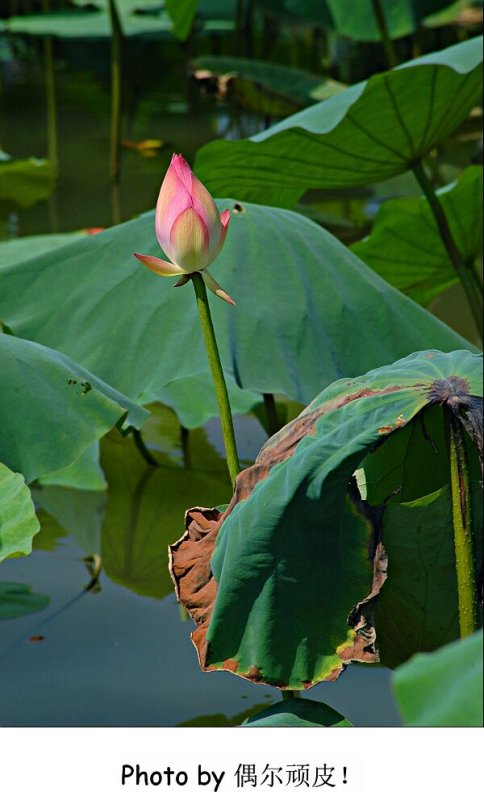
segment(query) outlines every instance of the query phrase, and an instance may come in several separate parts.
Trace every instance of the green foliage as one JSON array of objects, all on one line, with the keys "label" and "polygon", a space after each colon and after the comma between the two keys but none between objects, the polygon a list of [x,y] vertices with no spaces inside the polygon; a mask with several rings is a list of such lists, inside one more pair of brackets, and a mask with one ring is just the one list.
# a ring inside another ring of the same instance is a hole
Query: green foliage
[{"label": "green foliage", "polygon": [[78,240],[86,235],[85,231],[75,231],[75,232],[56,234],[45,234],[23,237],[0,242],[0,268],[13,264],[17,265],[31,258],[51,251]]},{"label": "green foliage", "polygon": [[165,0],[165,7],[171,18],[173,26],[173,34],[182,41],[187,39],[191,31],[199,3],[199,0]]},{"label": "green foliage", "polygon": [[[275,14],[282,20],[309,23],[360,41],[380,41],[380,35],[374,13],[372,0],[309,0],[256,0],[256,7],[265,12]],[[398,38],[410,35],[417,30],[421,21],[428,15],[448,5],[451,0],[381,0],[384,15],[391,38]]]},{"label": "green foliage", "polygon": [[39,476],[56,471],[72,463],[96,440],[118,423],[122,422],[139,427],[146,416],[146,412],[67,357],[58,352],[35,343],[0,333],[0,360],[2,379],[2,391],[0,395],[0,413],[4,432],[0,445],[0,457],[11,469],[22,473],[28,482]]},{"label": "green foliage", "polygon": [[[423,197],[410,197],[388,200],[379,210],[371,236],[353,245],[352,250],[387,281],[416,301],[425,305],[449,286],[457,282],[458,278],[441,239],[428,201]],[[457,183],[445,187],[437,192],[441,204],[448,221],[454,242],[465,261],[472,266],[479,260],[482,250],[482,166],[471,166],[463,172]]]},{"label": "green foliage", "polygon": [[27,554],[31,553],[33,536],[37,533],[40,527],[29,491],[25,483],[23,476],[8,469],[4,464],[0,463],[0,561],[12,555],[21,554]]},{"label": "green foliage", "polygon": [[[465,347],[467,342],[378,277],[337,240],[307,218],[285,210],[221,200],[218,207],[233,210],[226,243],[212,270],[238,304],[235,309],[215,300],[211,305],[234,414],[247,411],[260,401],[260,392],[284,394],[305,404],[329,382],[396,359],[412,351],[430,346],[446,350]],[[134,400],[146,403],[158,400],[174,408],[183,426],[199,426],[217,413],[191,285],[173,290],[170,281],[151,274],[132,257],[133,251],[160,254],[154,233],[152,214],[4,269],[0,273],[0,317],[14,333],[58,349]],[[389,337],[389,329],[399,333]]]},{"label": "green foliage", "polygon": [[342,91],[346,87],[342,83],[301,70],[274,63],[247,58],[209,55],[199,57],[190,63],[190,67],[196,78],[212,78],[218,81],[220,94],[224,95],[228,83],[229,92],[238,104],[255,112],[273,117],[282,117],[310,104],[326,99]]},{"label": "green foliage", "polygon": [[[416,652],[435,650],[442,645],[459,638],[458,604],[454,547],[451,497],[449,487],[445,487],[432,494],[410,502],[398,504],[390,503],[386,509],[383,522],[383,543],[388,555],[388,578],[381,590],[376,611],[376,625],[381,662],[392,669],[404,662]],[[482,528],[481,489],[479,482],[474,482],[473,527],[477,546]],[[409,466],[416,460],[426,461],[428,446],[417,451],[412,448],[412,457],[408,458]],[[482,561],[482,543],[477,566],[478,572]]]},{"label": "green foliage", "polygon": [[49,596],[34,594],[28,585],[20,583],[6,582],[0,582],[0,621],[19,617],[44,610],[49,604],[50,600]]},{"label": "green foliage", "polygon": [[431,727],[442,726],[468,726],[483,727],[483,666],[482,659],[483,635],[482,630],[460,641],[449,644],[431,654],[418,654],[396,670],[393,677],[393,688],[403,719],[407,725]]},{"label": "green foliage", "polygon": [[336,711],[326,704],[299,698],[292,698],[275,704],[248,718],[241,724],[245,727],[351,727],[351,723]]},{"label": "green foliage", "polygon": [[391,71],[375,75],[365,82],[355,85],[331,98],[297,113],[248,140],[212,142],[199,149],[195,166],[197,175],[212,193],[223,195],[229,193],[241,199],[290,207],[310,188],[332,188],[361,185],[384,180],[404,172],[452,133],[466,118],[471,108],[479,102],[482,90],[481,75],[482,52],[481,37],[468,41],[409,62]]},{"label": "green foliage", "polygon": [[[371,564],[368,558],[369,522],[356,501],[347,499],[348,480],[370,450],[395,436],[432,402],[431,386],[454,375],[466,379],[469,395],[481,395],[481,357],[462,351],[447,354],[430,351],[413,355],[353,380],[340,380],[321,393],[296,421],[272,438],[257,459],[270,452],[271,472],[258,482],[248,498],[234,506],[219,531],[211,564],[218,591],[206,635],[206,667],[228,668],[247,678],[257,664],[257,680],[297,690],[327,678],[338,668],[339,654],[350,646],[355,634],[348,630],[348,615],[371,591]],[[435,516],[427,563],[437,562],[443,532],[452,537],[445,513]],[[296,424],[304,435],[293,452],[285,456],[285,441]],[[407,453],[408,469],[422,460],[422,450]],[[411,620],[398,618],[399,624],[412,626]],[[443,571],[447,580],[448,563],[444,557]],[[423,616],[430,613],[431,605],[424,605]],[[389,517],[393,526],[404,524]],[[392,586],[392,575],[389,571],[388,586]],[[414,606],[422,597],[414,597]],[[440,457],[447,461],[445,450]]]},{"label": "green foliage", "polygon": [[44,159],[28,158],[30,159],[0,161],[0,211],[3,215],[19,208],[28,208],[49,197],[52,193],[55,181],[55,172],[50,162]]}]

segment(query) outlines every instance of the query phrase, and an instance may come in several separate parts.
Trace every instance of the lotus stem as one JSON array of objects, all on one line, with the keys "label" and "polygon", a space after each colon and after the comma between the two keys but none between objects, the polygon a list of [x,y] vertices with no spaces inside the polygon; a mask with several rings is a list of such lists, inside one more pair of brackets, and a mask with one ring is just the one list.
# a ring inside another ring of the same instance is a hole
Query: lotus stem
[{"label": "lotus stem", "polygon": [[454,414],[446,408],[445,417],[449,449],[453,524],[456,568],[460,637],[464,638],[477,631],[477,615],[476,588],[471,521],[471,509],[468,472],[462,426]]},{"label": "lotus stem", "polygon": [[384,49],[388,65],[391,69],[397,66],[399,64],[394,44],[389,34],[384,11],[381,0],[372,0],[373,11],[379,32],[382,45]]},{"label": "lotus stem", "polygon": [[462,257],[455,243],[445,214],[437,194],[421,163],[417,162],[413,167],[414,174],[428,201],[436,222],[442,241],[447,252],[465,293],[478,333],[481,329],[481,323],[483,310],[482,297],[475,274]]},{"label": "lotus stem", "polygon": [[155,467],[160,466],[158,462],[151,453],[147,447],[143,439],[140,431],[133,427],[132,431],[133,439],[138,450],[141,455],[147,464]]},{"label": "lotus stem", "polygon": [[193,272],[191,276],[195,291],[201,326],[214,385],[221,422],[222,431],[226,455],[227,466],[233,486],[235,486],[236,478],[240,470],[229,398],[216,339],[205,285],[202,276],[199,272]]},{"label": "lotus stem", "polygon": [[121,148],[121,101],[122,63],[122,30],[118,12],[115,0],[109,0],[109,8],[112,34],[111,45],[111,177],[113,182],[118,183],[120,178],[121,162],[120,158]]}]

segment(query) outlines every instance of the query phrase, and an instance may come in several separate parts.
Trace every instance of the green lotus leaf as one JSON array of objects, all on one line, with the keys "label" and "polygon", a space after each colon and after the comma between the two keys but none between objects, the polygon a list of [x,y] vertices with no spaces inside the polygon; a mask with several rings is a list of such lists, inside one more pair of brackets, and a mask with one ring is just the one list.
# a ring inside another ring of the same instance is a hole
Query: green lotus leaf
[{"label": "green lotus leaf", "polygon": [[[378,212],[372,232],[366,239],[353,245],[351,249],[384,279],[419,303],[426,304],[458,279],[438,231],[435,220],[427,200],[423,197],[408,197],[386,201]],[[472,268],[477,264],[482,252],[482,166],[472,166],[465,170],[457,182],[438,191],[440,202],[447,218],[454,242],[466,263]]]},{"label": "green lotus leaf", "polygon": [[404,720],[407,725],[428,727],[443,726],[449,727],[466,726],[483,727],[483,634],[481,630],[468,638],[449,644],[430,654],[418,654],[396,670],[393,677],[393,689]]},{"label": "green lotus leaf", "polygon": [[[307,404],[321,388],[344,375],[353,375],[427,347],[451,350],[469,346],[467,342],[376,275],[342,244],[315,223],[294,212],[227,200],[218,201],[219,208],[233,210],[226,244],[211,270],[238,303],[235,309],[213,297],[210,301],[234,414],[246,412],[261,400],[261,393],[276,393]],[[184,427],[197,427],[218,413],[191,285],[173,290],[170,281],[152,274],[133,259],[133,251],[156,254],[160,252],[154,233],[152,213],[0,271],[0,318],[16,334],[61,351],[134,400],[147,404],[157,400],[174,408]]]},{"label": "green lotus leaf", "polygon": [[173,27],[173,34],[182,41],[188,38],[196,15],[199,0],[165,0],[165,7],[171,19]]},{"label": "green lotus leaf", "polygon": [[32,549],[32,540],[40,527],[29,490],[25,483],[23,475],[13,472],[4,464],[0,462],[0,561],[15,554],[29,554]]},{"label": "green lotus leaf", "polygon": [[195,166],[197,175],[212,193],[220,196],[230,193],[240,199],[291,207],[307,189],[358,186],[385,180],[406,171],[452,133],[466,118],[473,106],[479,103],[482,91],[482,38],[477,37],[446,49],[421,57],[349,88],[333,97],[289,117],[250,139],[237,141],[214,141],[199,149]]},{"label": "green lotus leaf", "polygon": [[0,443],[0,457],[10,469],[23,473],[28,483],[38,476],[54,472],[74,462],[93,443],[118,423],[140,427],[147,413],[94,375],[59,352],[33,342],[0,333],[0,371],[2,375],[2,391],[0,395],[0,413],[3,431]]},{"label": "green lotus leaf", "polygon": [[[370,0],[310,0],[255,0],[255,5],[258,10],[275,16],[283,22],[308,23],[359,41],[380,41],[381,37],[375,17],[373,5]],[[410,35],[417,30],[422,19],[448,5],[451,0],[380,0],[390,38],[398,38]]]},{"label": "green lotus leaf", "polygon": [[12,619],[40,611],[44,610],[49,604],[50,600],[50,596],[36,594],[32,593],[31,589],[27,584],[8,582],[0,582],[0,620]]},{"label": "green lotus leaf", "polygon": [[29,260],[34,253],[36,257],[44,253],[49,252],[81,238],[86,235],[86,231],[75,231],[75,232],[56,234],[45,234],[30,236],[25,236],[15,239],[0,242],[0,268],[13,264],[17,265],[26,260]]},{"label": "green lotus leaf", "polygon": [[49,197],[52,193],[55,181],[55,172],[50,162],[44,159],[29,158],[0,162],[0,209],[4,214],[19,208],[28,208]]},{"label": "green lotus leaf", "polygon": [[312,103],[331,97],[344,89],[345,85],[337,81],[321,77],[302,70],[270,62],[232,56],[204,56],[196,57],[190,64],[190,68],[197,80],[210,78],[218,81],[221,94],[225,91],[225,81],[229,83],[230,89],[237,103],[258,113],[279,117],[284,116]]},{"label": "green lotus leaf", "polygon": [[[470,409],[474,396],[482,396],[482,358],[467,351],[448,353],[427,351],[410,355],[392,365],[373,370],[358,379],[339,380],[321,393],[298,418],[272,437],[259,454],[254,466],[240,473],[231,504],[223,514],[194,507],[187,515],[188,530],[172,548],[172,571],[178,595],[198,625],[193,637],[203,669],[225,669],[250,680],[298,690],[323,680],[334,680],[348,661],[375,659],[374,600],[384,579],[384,554],[376,548],[374,565],[368,555],[370,536],[376,536],[375,518],[368,507],[362,504],[351,476],[371,450],[377,452],[430,404],[446,405],[449,397],[464,409]],[[421,451],[407,454],[418,463]],[[445,449],[440,457],[447,461]]]},{"label": "green lotus leaf", "polygon": [[[404,503],[388,503],[383,520],[383,543],[388,556],[388,577],[380,592],[375,614],[375,620],[381,662],[392,669],[406,661],[416,652],[431,651],[459,638],[458,604],[450,488],[446,486],[440,490],[420,499]],[[481,486],[477,480],[473,486],[472,518],[476,556],[476,574],[482,568],[482,531]]]},{"label": "green lotus leaf", "polygon": [[248,718],[241,725],[245,727],[351,727],[351,723],[338,712],[326,704],[299,698],[292,698],[275,704]]}]

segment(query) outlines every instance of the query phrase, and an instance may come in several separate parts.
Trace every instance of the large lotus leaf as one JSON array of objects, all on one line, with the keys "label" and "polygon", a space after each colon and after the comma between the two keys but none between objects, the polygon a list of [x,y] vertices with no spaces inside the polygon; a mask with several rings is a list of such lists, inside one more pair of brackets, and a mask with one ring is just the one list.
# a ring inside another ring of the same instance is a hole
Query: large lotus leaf
[{"label": "large lotus leaf", "polygon": [[[387,201],[379,210],[370,236],[352,246],[353,251],[387,281],[420,303],[425,304],[449,286],[457,282],[458,278],[441,239],[428,201],[423,197],[406,197]],[[439,190],[438,195],[449,224],[453,238],[457,248],[468,265],[472,268],[482,254],[482,166],[471,166],[463,172],[458,182]]]},{"label": "large lotus leaf", "polygon": [[245,727],[351,727],[351,723],[338,712],[326,704],[301,698],[292,698],[275,704],[248,718],[241,724]]},{"label": "large lotus leaf", "polygon": [[[390,503],[386,508],[383,519],[383,544],[388,556],[388,578],[381,590],[375,615],[381,662],[393,669],[417,652],[432,651],[459,637],[458,604],[450,488],[446,487],[418,500],[400,504]],[[476,482],[473,488],[472,519],[477,559],[476,574],[480,572],[482,559],[482,541],[477,541],[482,534],[481,487]]]},{"label": "large lotus leaf", "polygon": [[291,207],[307,189],[358,186],[387,179],[405,171],[451,134],[466,118],[473,106],[478,104],[482,91],[481,75],[482,39],[478,37],[411,61],[391,71],[379,74],[340,93],[291,116],[250,139],[237,141],[214,141],[199,149],[196,162],[197,175],[214,194],[230,193],[242,199]]},{"label": "large lotus leaf", "polygon": [[0,210],[5,211],[17,210],[18,207],[28,208],[49,197],[52,193],[55,181],[55,172],[50,162],[44,159],[29,158],[21,160],[12,160],[0,163]]},{"label": "large lotus leaf", "polygon": [[29,490],[25,483],[23,476],[10,470],[0,461],[0,561],[12,555],[19,554],[29,554],[32,549],[32,538],[38,531],[40,527]]},{"label": "large lotus leaf", "polygon": [[[332,380],[397,359],[411,351],[429,346],[449,350],[468,346],[462,338],[382,280],[345,247],[315,223],[294,212],[224,200],[218,206],[234,210],[225,246],[213,266],[213,274],[238,302],[234,309],[211,295],[210,301],[234,413],[248,411],[261,397],[254,392],[280,393],[305,404]],[[185,427],[197,426],[218,414],[191,285],[173,290],[170,281],[160,278],[139,265],[132,252],[160,253],[154,234],[152,213],[137,219],[15,266],[5,267],[0,271],[0,318],[17,334],[59,349],[132,398],[147,403],[158,400],[174,408]]]},{"label": "large lotus leaf", "polygon": [[462,350],[448,354],[426,350],[352,380],[340,380],[322,392],[298,418],[273,437],[261,451],[254,466],[239,474],[234,495],[226,512],[196,508],[187,513],[188,531],[172,548],[172,570],[179,597],[198,625],[193,637],[203,669],[227,669],[250,680],[293,689],[305,688],[321,680],[334,680],[349,660],[371,660],[374,634],[370,599],[377,594],[383,579],[383,555],[376,550],[374,582],[368,553],[369,519],[355,493],[347,494],[349,479],[366,454],[410,422],[426,405],[451,401],[467,410],[470,396],[481,394],[481,357]]},{"label": "large lotus leaf", "polygon": [[[40,14],[11,17],[6,21],[7,30],[13,34],[24,34],[32,36],[51,36],[70,39],[89,39],[110,38],[112,30],[110,16],[106,6],[95,10],[77,10],[54,12],[49,13],[44,11]],[[127,37],[148,35],[152,37],[172,39],[172,22],[166,11],[162,10],[158,13],[142,14],[134,14],[129,7],[123,8],[123,4],[119,3],[118,9],[123,33]]]},{"label": "large lotus leaf", "polygon": [[38,255],[49,252],[81,238],[86,235],[86,231],[81,230],[73,232],[57,234],[44,234],[31,236],[27,236],[0,242],[0,269],[5,266],[13,264],[18,264],[25,260],[29,260],[33,254]]},{"label": "large lotus leaf", "polygon": [[[379,41],[381,37],[374,13],[372,0],[310,0],[255,0],[255,7],[266,13],[275,14],[284,21],[307,22],[348,37],[362,41]],[[415,32],[423,18],[449,4],[450,0],[381,0],[384,15],[389,34],[393,38],[407,36]]]},{"label": "large lotus leaf", "polygon": [[0,416],[2,420],[2,436],[0,440],[0,457],[11,469],[22,473],[28,482],[39,476],[59,470],[76,460],[90,445],[118,423],[125,420],[126,424],[140,427],[147,413],[90,372],[60,353],[36,343],[0,333],[0,370],[2,377],[2,390],[0,394]]},{"label": "large lotus leaf", "polygon": [[0,582],[0,620],[11,619],[44,610],[49,605],[50,596],[34,594],[28,585],[20,583],[6,582]]},{"label": "large lotus leaf", "polygon": [[[379,41],[381,36],[374,13],[372,0],[359,0],[355,4],[354,0],[325,0],[326,4],[332,15],[335,29],[341,36],[347,36],[360,41]],[[382,9],[389,34],[391,38],[399,38],[413,34],[418,28],[423,18],[449,5],[452,0],[381,0]]]},{"label": "large lotus leaf", "polygon": [[[212,472],[209,468],[185,469],[167,458],[156,468],[147,466],[130,440],[112,434],[102,442],[102,461],[109,485],[106,511],[102,530],[101,551],[104,569],[111,579],[142,595],[161,598],[174,591],[168,568],[168,547],[189,503],[194,503],[199,496],[204,496],[213,504],[230,497],[230,483],[223,462],[219,458],[219,471]],[[208,452],[208,464],[214,459],[208,442],[200,442],[200,453],[192,457],[198,463]]]},{"label": "large lotus leaf", "polygon": [[95,441],[74,461],[66,467],[53,473],[43,475],[39,482],[43,485],[69,487],[73,489],[98,492],[107,488],[106,480],[99,463],[99,442]]},{"label": "large lotus leaf", "polygon": [[432,654],[418,654],[396,670],[393,677],[393,686],[397,702],[406,725],[427,727],[436,726],[483,726],[483,661],[482,657],[483,637],[482,630],[467,638],[447,645]]},{"label": "large lotus leaf", "polygon": [[430,15],[423,20],[424,27],[429,28],[436,28],[453,25],[466,26],[477,26],[482,25],[483,19],[483,5],[482,0],[457,0],[449,5],[446,4],[443,9]]},{"label": "large lotus leaf", "polygon": [[298,109],[336,94],[345,88],[344,84],[306,71],[270,62],[232,56],[205,56],[198,57],[190,63],[190,68],[195,78],[203,80],[209,79],[218,81],[219,95],[223,95],[229,88],[238,104],[257,112],[276,117],[284,116]]}]

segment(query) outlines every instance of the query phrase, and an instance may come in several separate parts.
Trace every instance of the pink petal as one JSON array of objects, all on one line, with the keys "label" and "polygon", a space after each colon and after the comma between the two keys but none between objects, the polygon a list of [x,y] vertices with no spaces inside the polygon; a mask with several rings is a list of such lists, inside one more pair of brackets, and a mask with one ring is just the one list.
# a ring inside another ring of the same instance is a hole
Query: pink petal
[{"label": "pink petal", "polygon": [[211,254],[211,261],[215,260],[221,249],[224,243],[228,229],[228,227],[230,220],[230,211],[227,209],[220,214],[220,219],[222,226],[219,239],[217,245],[213,250]]},{"label": "pink petal", "polygon": [[208,289],[209,289],[215,294],[219,297],[227,302],[232,305],[236,305],[235,301],[231,297],[215,280],[211,274],[206,269],[201,273],[204,281]]},{"label": "pink petal", "polygon": [[191,272],[201,270],[211,261],[209,249],[209,237],[207,229],[202,220],[193,208],[188,208],[179,215],[171,230],[170,243],[170,248],[174,261],[186,272]]},{"label": "pink petal", "polygon": [[139,254],[139,253],[132,254],[144,265],[156,274],[167,277],[172,277],[175,275],[183,274],[183,270],[179,267],[169,262],[152,256]]},{"label": "pink petal", "polygon": [[178,165],[175,159],[180,159],[182,156],[173,156],[172,161],[163,181],[160,189],[155,212],[155,231],[160,246],[169,259],[173,257],[170,248],[170,235],[172,227],[179,215],[187,208],[192,206],[191,194],[186,185],[186,180],[180,179]]}]

